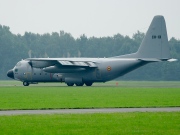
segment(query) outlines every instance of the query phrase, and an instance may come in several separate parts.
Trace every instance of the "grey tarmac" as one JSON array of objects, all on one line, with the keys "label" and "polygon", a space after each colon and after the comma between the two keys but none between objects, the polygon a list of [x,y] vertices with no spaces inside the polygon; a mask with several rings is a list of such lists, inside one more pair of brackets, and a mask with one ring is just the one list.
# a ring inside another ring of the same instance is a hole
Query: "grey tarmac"
[{"label": "grey tarmac", "polygon": [[14,110],[0,111],[0,116],[5,115],[24,115],[41,114],[79,114],[96,113],[118,113],[135,112],[180,112],[180,107],[167,107],[165,108],[105,108],[89,109],[63,109],[47,110]]}]

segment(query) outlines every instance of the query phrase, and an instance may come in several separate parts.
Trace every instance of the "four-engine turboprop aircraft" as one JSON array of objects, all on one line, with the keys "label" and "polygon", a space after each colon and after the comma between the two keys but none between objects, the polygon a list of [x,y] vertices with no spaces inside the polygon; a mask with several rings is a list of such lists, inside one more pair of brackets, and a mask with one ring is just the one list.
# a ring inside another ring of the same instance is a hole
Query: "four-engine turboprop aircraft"
[{"label": "four-engine turboprop aircraft", "polygon": [[170,59],[170,55],[167,34],[165,21],[163,16],[155,16],[152,21],[150,26],[137,52],[135,53],[124,55],[107,58],[31,58],[25,59],[17,63],[14,68],[8,71],[7,76],[13,79],[17,80],[22,81],[24,86],[28,86],[30,84],[34,84],[40,82],[65,82],[68,86],[72,86],[76,83],[76,86],[82,86],[86,83],[86,86],[91,86],[95,82],[104,82],[109,81],[125,74],[133,70],[152,62],[169,61],[175,61],[175,59]]}]

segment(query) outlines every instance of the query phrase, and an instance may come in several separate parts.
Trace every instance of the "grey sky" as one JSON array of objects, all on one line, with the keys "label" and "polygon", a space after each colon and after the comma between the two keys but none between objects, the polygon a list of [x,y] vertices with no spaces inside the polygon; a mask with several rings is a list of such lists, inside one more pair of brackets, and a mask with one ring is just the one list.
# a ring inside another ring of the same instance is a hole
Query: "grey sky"
[{"label": "grey sky", "polygon": [[180,0],[0,0],[0,24],[3,25],[9,26],[12,33],[19,34],[23,35],[25,31],[42,34],[45,33],[58,32],[61,30],[72,34],[72,36],[76,38],[83,34],[87,35],[89,37],[94,36],[98,37],[107,36],[112,36],[115,34],[119,33],[123,35],[131,35],[139,30],[145,33],[152,19],[156,15],[163,15],[166,21],[168,33],[169,38],[174,37],[180,40]]}]

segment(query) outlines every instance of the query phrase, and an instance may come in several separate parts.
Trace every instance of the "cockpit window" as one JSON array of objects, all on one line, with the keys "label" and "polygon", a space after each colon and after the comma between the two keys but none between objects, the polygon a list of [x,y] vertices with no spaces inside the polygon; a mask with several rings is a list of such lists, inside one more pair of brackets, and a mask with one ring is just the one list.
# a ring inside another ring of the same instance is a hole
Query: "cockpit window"
[{"label": "cockpit window", "polygon": [[15,65],[17,66],[21,66],[21,62],[19,62]]}]

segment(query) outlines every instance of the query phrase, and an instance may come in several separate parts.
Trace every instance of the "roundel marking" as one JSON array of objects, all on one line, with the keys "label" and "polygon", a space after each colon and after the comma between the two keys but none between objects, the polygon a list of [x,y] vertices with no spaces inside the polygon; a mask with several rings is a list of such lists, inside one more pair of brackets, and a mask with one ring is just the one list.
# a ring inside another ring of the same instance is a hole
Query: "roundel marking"
[{"label": "roundel marking", "polygon": [[107,71],[111,71],[111,67],[109,65],[107,68]]}]

